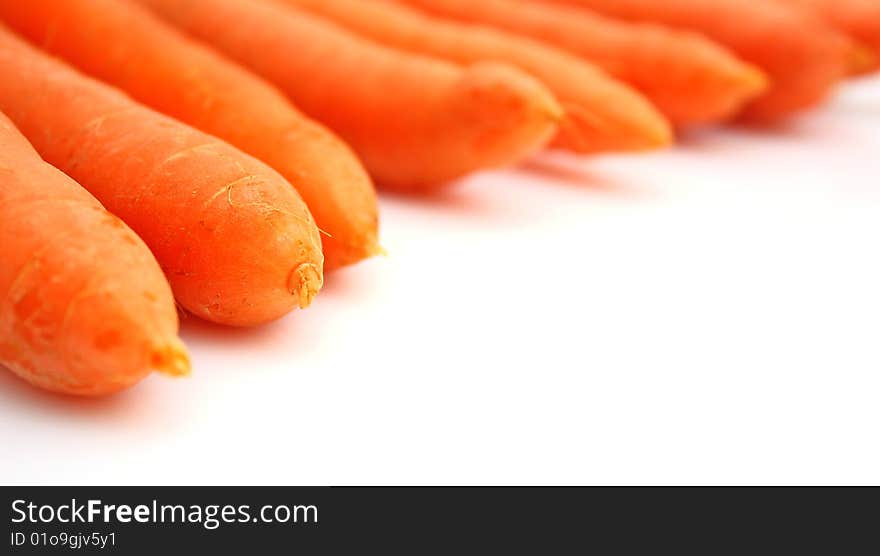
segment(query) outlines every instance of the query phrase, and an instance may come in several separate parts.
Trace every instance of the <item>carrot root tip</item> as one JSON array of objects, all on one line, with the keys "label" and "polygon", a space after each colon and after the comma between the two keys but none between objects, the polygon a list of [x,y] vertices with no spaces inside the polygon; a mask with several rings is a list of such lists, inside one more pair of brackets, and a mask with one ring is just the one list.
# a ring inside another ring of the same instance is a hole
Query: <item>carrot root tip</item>
[{"label": "carrot root tip", "polygon": [[363,241],[364,246],[361,250],[362,254],[359,260],[363,260],[378,256],[383,256],[387,254],[383,247],[379,243],[378,237],[374,234],[370,238]]},{"label": "carrot root tip", "polygon": [[545,116],[552,124],[559,125],[565,120],[567,114],[563,106],[555,100],[551,103],[549,101],[543,109]]},{"label": "carrot root tip", "polygon": [[646,130],[646,134],[641,144],[634,147],[634,151],[650,151],[663,149],[672,146],[676,140],[675,130],[669,122],[663,121],[661,126],[659,124],[648,130]]},{"label": "carrot root tip", "polygon": [[768,91],[771,85],[771,81],[768,75],[763,71],[757,67],[751,66],[745,74],[743,86],[744,91],[753,98]]},{"label": "carrot root tip", "polygon": [[321,273],[316,265],[309,263],[304,263],[297,267],[290,275],[288,283],[289,290],[294,296],[298,296],[299,303],[299,307],[303,309],[307,308],[318,293],[323,285],[323,280]]},{"label": "carrot root tip", "polygon": [[185,348],[181,342],[177,341],[173,343],[160,348],[154,348],[151,354],[151,367],[156,371],[169,376],[173,376],[177,377],[189,375],[191,371],[191,365],[190,360]]},{"label": "carrot root tip", "polygon": [[878,57],[869,47],[862,45],[856,45],[852,50],[850,54],[850,71],[852,75],[860,75],[869,72],[877,66],[878,62]]}]

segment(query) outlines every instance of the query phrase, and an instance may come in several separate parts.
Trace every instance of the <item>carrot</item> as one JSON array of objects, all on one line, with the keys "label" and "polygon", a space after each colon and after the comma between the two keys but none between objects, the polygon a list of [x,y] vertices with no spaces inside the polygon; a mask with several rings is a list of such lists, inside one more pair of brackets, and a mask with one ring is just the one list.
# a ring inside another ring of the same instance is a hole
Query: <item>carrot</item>
[{"label": "carrot", "polygon": [[765,90],[767,85],[764,77],[759,70],[741,61],[725,49],[697,35],[653,25],[624,23],[579,10],[530,2],[512,2],[508,0],[407,0],[409,4],[437,15],[466,22],[490,25],[512,32],[522,34],[566,50],[596,64],[613,76],[633,86],[649,98],[674,125],[683,126],[712,123],[728,119],[740,110],[744,104]]},{"label": "carrot", "polygon": [[625,85],[614,80],[596,67],[561,50],[524,38],[487,27],[454,23],[425,15],[415,10],[388,2],[357,0],[280,0],[292,6],[326,17],[364,36],[395,48],[450,60],[465,65],[487,60],[510,63],[526,71],[546,84],[561,102],[565,113],[553,145],[581,153],[658,148],[670,143],[672,134],[669,124],[646,99]]},{"label": "carrot", "polygon": [[880,1],[874,0],[783,0],[789,4],[807,10],[811,13],[822,18],[831,25],[855,39],[862,47],[854,53],[853,73],[862,74],[880,70]]},{"label": "carrot", "polygon": [[48,390],[77,395],[105,395],[130,387],[154,370],[175,376],[189,372],[189,360],[182,342],[177,338],[178,320],[171,290],[152,254],[138,236],[68,176],[44,162],[4,114],[0,113],[0,312],[0,363],[31,384]]},{"label": "carrot", "polygon": [[0,0],[0,18],[35,44],[97,78],[123,89],[139,102],[225,140],[278,170],[301,194],[320,228],[328,233],[324,240],[325,270],[362,260],[377,253],[377,200],[371,180],[349,147],[320,125],[303,116],[276,88],[161,22],[146,9],[125,0],[37,0]]},{"label": "carrot", "polygon": [[143,107],[116,90],[84,76],[37,51],[5,29],[0,29],[0,72],[4,80],[0,92],[0,106],[46,160],[75,179],[138,233],[152,250],[167,276],[178,301],[185,309],[208,320],[231,325],[253,325],[279,317],[296,306],[307,306],[322,284],[322,258],[317,228],[295,190],[271,168],[213,137]]},{"label": "carrot", "polygon": [[422,190],[463,176],[473,171],[513,163],[541,148],[554,134],[562,112],[552,94],[540,82],[514,68],[496,64],[478,64],[466,69],[447,62],[397,51],[361,38],[323,19],[269,2],[249,0],[139,0],[164,18],[275,83],[308,114],[328,125],[353,146],[381,186],[404,190]]},{"label": "carrot", "polygon": [[744,113],[744,119],[767,122],[784,118],[819,104],[847,74],[850,66],[853,45],[847,38],[816,19],[775,1],[707,0],[543,0],[550,3],[561,3],[591,9],[607,15],[631,21],[649,21],[700,32],[729,48],[743,59],[762,68],[772,81],[770,90],[751,104]]}]

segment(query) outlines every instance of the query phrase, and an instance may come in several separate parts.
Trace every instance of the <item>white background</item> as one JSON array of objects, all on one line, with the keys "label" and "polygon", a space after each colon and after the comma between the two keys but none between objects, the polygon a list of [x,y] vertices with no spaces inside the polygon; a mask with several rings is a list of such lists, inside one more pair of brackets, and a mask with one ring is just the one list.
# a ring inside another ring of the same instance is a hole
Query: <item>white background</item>
[{"label": "white background", "polygon": [[0,483],[149,484],[763,484],[880,483],[880,79],[848,85],[829,107],[783,128],[765,131],[730,130],[693,133],[675,150],[646,156],[576,159],[559,155],[541,158],[521,169],[481,175],[430,199],[383,199],[383,243],[391,255],[334,275],[312,308],[257,331],[230,331],[188,320],[182,332],[192,351],[196,374],[184,381],[153,377],[125,394],[99,401],[70,400],[37,392],[5,372],[0,373]]}]

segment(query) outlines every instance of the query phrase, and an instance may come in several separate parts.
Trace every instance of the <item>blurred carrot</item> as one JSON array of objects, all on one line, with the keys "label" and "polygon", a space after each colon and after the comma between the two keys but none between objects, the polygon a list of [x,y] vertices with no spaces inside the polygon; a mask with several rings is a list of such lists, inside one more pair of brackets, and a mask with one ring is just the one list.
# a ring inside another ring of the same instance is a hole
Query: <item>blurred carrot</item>
[{"label": "blurred carrot", "polygon": [[854,44],[844,36],[816,19],[776,1],[708,0],[542,0],[548,3],[566,4],[590,9],[625,20],[655,22],[700,32],[726,46],[742,58],[762,68],[771,79],[772,86],[768,93],[759,98],[749,106],[744,116],[754,121],[773,121],[819,104],[848,73]]},{"label": "blurred carrot", "polygon": [[532,74],[549,87],[561,102],[565,112],[554,146],[583,153],[609,151],[640,150],[661,147],[671,142],[672,134],[667,121],[640,95],[587,62],[558,49],[519,36],[498,31],[489,27],[461,24],[428,16],[416,10],[388,2],[357,0],[280,0],[292,6],[323,16],[373,40],[403,50],[444,58],[465,65],[487,60],[510,63]]},{"label": "blurred carrot", "polygon": [[0,74],[4,75],[0,95],[0,106],[45,160],[74,178],[142,237],[160,262],[181,305],[196,315],[226,325],[252,325],[278,318],[296,306],[307,306],[322,284],[322,258],[318,231],[304,203],[289,184],[271,168],[215,138],[141,106],[110,87],[86,77],[39,52],[4,29],[0,27]]},{"label": "blurred carrot", "polygon": [[139,0],[163,17],[275,83],[307,113],[331,127],[356,149],[379,184],[398,189],[421,189],[464,176],[471,171],[513,163],[543,146],[555,132],[562,112],[552,94],[537,80],[513,68],[496,64],[478,64],[465,70],[448,62],[397,51],[361,38],[323,19],[269,2],[246,0]]},{"label": "blurred carrot", "polygon": [[154,370],[175,376],[189,372],[189,357],[177,336],[178,322],[173,297],[165,277],[146,245],[120,220],[107,212],[96,199],[63,173],[44,162],[6,117],[0,112],[0,300],[0,363],[28,382],[47,390],[78,395],[104,395],[132,386]]},{"label": "blurred carrot", "polygon": [[359,261],[377,252],[377,199],[370,179],[350,149],[326,129],[302,115],[271,85],[166,25],[142,7],[125,0],[0,0],[0,19],[40,47],[63,58],[85,72],[126,91],[138,101],[225,140],[276,168],[301,193],[324,236],[325,269]]},{"label": "blurred carrot", "polygon": [[793,6],[797,6],[807,10],[821,17],[833,26],[846,33],[862,45],[862,49],[855,52],[853,69],[856,74],[869,73],[880,69],[880,1],[876,0],[783,0]]},{"label": "blurred carrot", "polygon": [[698,35],[647,24],[633,24],[616,21],[580,10],[531,2],[513,2],[509,0],[483,0],[477,3],[466,0],[405,0],[410,4],[437,15],[467,22],[489,25],[531,37],[566,50],[598,65],[612,75],[628,83],[643,93],[677,126],[717,122],[727,119],[739,111],[744,104],[765,90],[766,82],[760,71],[738,59],[727,50]]}]

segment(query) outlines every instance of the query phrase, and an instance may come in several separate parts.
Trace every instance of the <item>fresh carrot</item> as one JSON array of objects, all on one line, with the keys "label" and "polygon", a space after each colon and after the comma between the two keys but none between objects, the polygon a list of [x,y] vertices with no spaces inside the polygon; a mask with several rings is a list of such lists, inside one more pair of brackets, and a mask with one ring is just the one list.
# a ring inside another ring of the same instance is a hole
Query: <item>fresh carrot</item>
[{"label": "fresh carrot", "polygon": [[672,134],[669,124],[646,99],[625,85],[613,79],[591,64],[563,51],[538,42],[483,26],[460,24],[428,16],[416,10],[388,2],[357,0],[280,0],[292,6],[326,17],[364,36],[395,48],[450,60],[465,65],[487,60],[510,63],[537,77],[552,90],[561,103],[565,112],[554,146],[582,153],[651,149],[664,146],[671,142]]},{"label": "fresh carrot", "polygon": [[876,0],[783,0],[791,5],[805,9],[822,18],[831,25],[852,37],[862,47],[854,52],[853,71],[857,74],[862,74],[880,70],[880,1]]},{"label": "fresh carrot", "polygon": [[46,161],[73,177],[142,237],[159,261],[181,306],[202,318],[229,325],[252,325],[278,318],[296,306],[306,307],[322,285],[322,258],[319,233],[306,207],[293,188],[271,168],[219,140],[140,105],[110,87],[89,78],[32,48],[7,30],[0,28],[0,74],[4,75],[0,95],[0,109],[6,113]]},{"label": "fresh carrot", "polygon": [[515,68],[486,62],[465,69],[446,61],[405,53],[371,42],[317,16],[292,10],[272,2],[248,0],[139,0],[161,16],[278,85],[306,113],[328,125],[353,146],[380,185],[401,190],[422,190],[463,176],[477,170],[513,163],[541,148],[554,134],[562,112],[551,92],[537,80]]},{"label": "fresh carrot", "polygon": [[138,101],[226,141],[277,169],[301,194],[321,230],[326,232],[323,243],[326,270],[368,258],[377,252],[377,200],[372,183],[356,156],[333,134],[297,111],[281,92],[254,75],[171,28],[142,7],[126,0],[0,0],[0,18],[35,44],[97,78],[122,89]]},{"label": "fresh carrot", "polygon": [[109,394],[133,385],[153,371],[180,376],[189,372],[189,358],[177,335],[178,321],[171,290],[151,252],[138,236],[68,176],[44,162],[4,114],[0,113],[0,304],[0,363],[31,384],[48,390],[70,394],[95,396]]},{"label": "fresh carrot", "polygon": [[630,84],[649,98],[671,122],[678,126],[712,123],[728,119],[740,110],[743,105],[766,89],[766,80],[758,69],[741,61],[728,51],[703,37],[654,25],[625,23],[575,9],[531,2],[512,2],[508,0],[406,0],[410,4],[435,15],[472,23],[489,25],[533,38],[566,50],[594,63],[615,77]]},{"label": "fresh carrot", "polygon": [[771,80],[772,85],[768,92],[751,103],[743,115],[745,119],[767,122],[784,118],[820,104],[849,71],[854,46],[849,39],[816,19],[776,1],[710,0],[542,0],[548,3],[561,3],[594,10],[607,15],[631,21],[655,22],[699,32],[728,47],[743,59],[762,68]]}]

